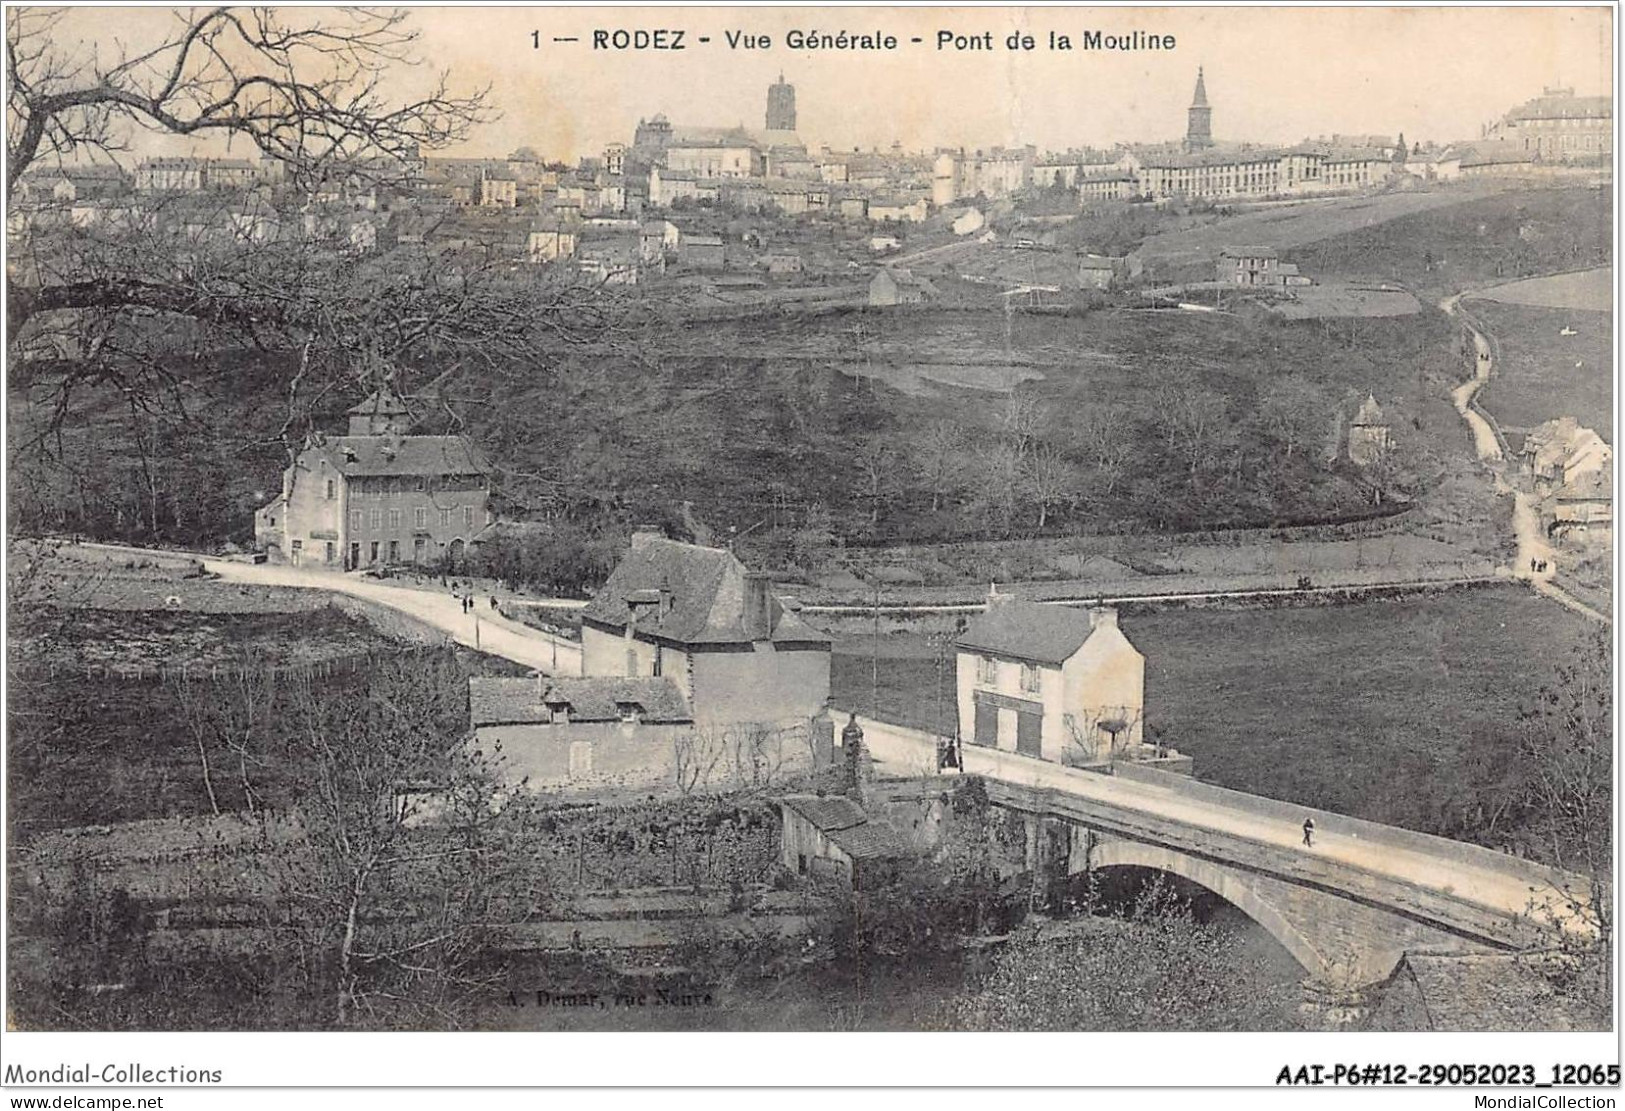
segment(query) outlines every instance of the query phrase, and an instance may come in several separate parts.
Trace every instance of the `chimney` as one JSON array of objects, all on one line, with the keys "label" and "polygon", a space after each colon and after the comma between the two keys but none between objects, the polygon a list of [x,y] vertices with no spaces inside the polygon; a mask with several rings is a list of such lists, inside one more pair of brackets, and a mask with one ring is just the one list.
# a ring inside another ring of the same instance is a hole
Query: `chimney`
[{"label": "chimney", "polygon": [[744,608],[742,620],[745,635],[753,640],[769,639],[772,629],[771,576],[765,572],[746,571],[744,581]]},{"label": "chimney", "polygon": [[665,539],[664,528],[658,525],[642,524],[634,527],[631,537],[631,547],[634,551],[644,548],[652,541]]},{"label": "chimney", "polygon": [[1118,612],[1115,607],[1103,606],[1096,606],[1089,609],[1092,630],[1109,627],[1114,629],[1118,627]]}]

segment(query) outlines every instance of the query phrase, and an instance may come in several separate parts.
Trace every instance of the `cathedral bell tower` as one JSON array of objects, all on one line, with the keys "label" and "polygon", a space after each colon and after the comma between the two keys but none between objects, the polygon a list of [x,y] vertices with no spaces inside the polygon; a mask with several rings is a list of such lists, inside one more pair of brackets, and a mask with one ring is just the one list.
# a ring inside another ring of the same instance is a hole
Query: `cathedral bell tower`
[{"label": "cathedral bell tower", "polygon": [[1192,104],[1188,110],[1188,127],[1183,146],[1187,152],[1193,152],[1213,147],[1211,124],[1212,111],[1207,99],[1203,70],[1199,68]]}]

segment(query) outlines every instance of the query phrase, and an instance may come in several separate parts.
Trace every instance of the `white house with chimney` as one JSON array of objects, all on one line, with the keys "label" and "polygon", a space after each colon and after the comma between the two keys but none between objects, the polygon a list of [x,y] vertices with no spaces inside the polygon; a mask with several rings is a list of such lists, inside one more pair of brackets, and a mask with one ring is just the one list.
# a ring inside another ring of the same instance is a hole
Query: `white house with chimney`
[{"label": "white house with chimney", "polygon": [[1145,659],[1119,628],[1116,609],[1101,606],[1088,611],[1021,600],[992,591],[987,609],[956,641],[958,714],[961,741],[1074,765],[1101,762],[1143,745]]}]

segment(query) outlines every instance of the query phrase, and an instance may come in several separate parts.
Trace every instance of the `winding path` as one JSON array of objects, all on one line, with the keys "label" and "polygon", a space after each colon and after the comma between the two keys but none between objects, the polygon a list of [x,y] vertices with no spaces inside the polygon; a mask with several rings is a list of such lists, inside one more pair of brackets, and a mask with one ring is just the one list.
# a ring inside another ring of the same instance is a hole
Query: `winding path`
[{"label": "winding path", "polygon": [[1452,401],[1471,430],[1478,459],[1488,467],[1495,492],[1513,497],[1512,521],[1517,550],[1512,573],[1530,584],[1535,591],[1594,621],[1606,623],[1611,619],[1573,596],[1552,581],[1557,571],[1557,554],[1541,530],[1539,509],[1532,495],[1515,487],[1507,478],[1507,458],[1494,428],[1472,402],[1491,376],[1494,368],[1494,344],[1482,326],[1460,304],[1463,294],[1458,293],[1440,302],[1442,310],[1461,321],[1471,335],[1476,353],[1473,376],[1452,391]]}]

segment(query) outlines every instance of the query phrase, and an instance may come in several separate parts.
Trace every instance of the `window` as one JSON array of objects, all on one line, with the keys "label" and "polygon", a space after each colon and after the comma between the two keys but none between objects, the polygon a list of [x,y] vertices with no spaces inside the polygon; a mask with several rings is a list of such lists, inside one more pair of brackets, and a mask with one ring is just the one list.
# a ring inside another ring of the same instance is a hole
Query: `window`
[{"label": "window", "polygon": [[423,528],[427,526],[427,509],[423,507],[419,507],[414,510],[414,526],[417,528]]},{"label": "window", "polygon": [[363,515],[361,510],[357,509],[351,511],[351,527],[358,530],[362,527]]},{"label": "window", "polygon": [[638,675],[637,664],[637,657],[635,649],[629,648],[626,653],[626,666],[625,675],[629,677],[634,677]]},{"label": "window", "polygon": [[379,557],[379,542],[375,541],[370,543],[369,554],[369,563],[377,564]]},{"label": "window", "polygon": [[1041,689],[1040,669],[1035,665],[1023,664],[1021,668],[1020,682],[1022,691],[1028,693],[1039,693]]},{"label": "window", "polygon": [[401,522],[401,510],[397,508],[391,508],[388,512],[388,525],[390,529],[399,529]]},{"label": "window", "polygon": [[439,511],[439,524],[443,527],[450,527],[452,519],[452,512],[450,508],[441,508]]},{"label": "window", "polygon": [[985,684],[993,684],[997,682],[998,676],[998,665],[995,659],[985,656],[978,657],[977,676],[978,682]]},{"label": "window", "polygon": [[381,528],[382,518],[382,510],[374,508],[369,511],[369,526],[374,530]]},{"label": "window", "polygon": [[472,526],[474,522],[474,506],[464,506],[464,524],[468,526]]},{"label": "window", "polygon": [[325,496],[327,500],[334,500],[336,497],[336,486],[334,480],[328,479],[325,483]]}]

